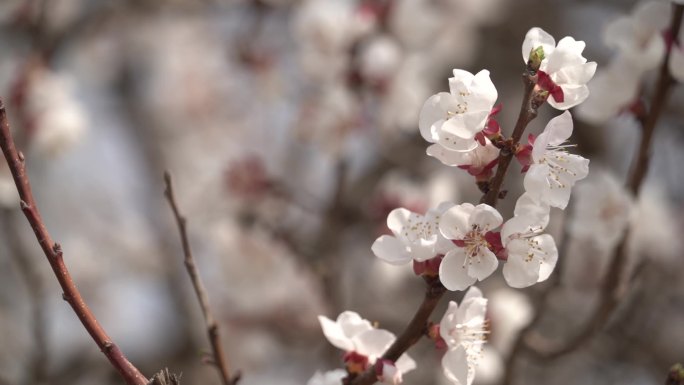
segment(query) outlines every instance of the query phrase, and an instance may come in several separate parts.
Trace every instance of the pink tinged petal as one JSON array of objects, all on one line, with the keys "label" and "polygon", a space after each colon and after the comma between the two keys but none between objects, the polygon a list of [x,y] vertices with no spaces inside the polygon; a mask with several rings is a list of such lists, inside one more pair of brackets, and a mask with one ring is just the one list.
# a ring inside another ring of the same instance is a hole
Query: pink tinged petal
[{"label": "pink tinged petal", "polygon": [[468,359],[465,349],[461,346],[458,347],[450,350],[442,357],[442,365],[444,374],[450,381],[456,385],[470,385],[472,381],[473,377],[470,373]]},{"label": "pink tinged petal", "polygon": [[543,234],[534,238],[534,240],[538,242],[539,247],[544,251],[545,257],[542,262],[540,266],[538,282],[542,282],[549,278],[555,267],[558,259],[558,251],[554,240],[551,236],[547,234]]},{"label": "pink tinged petal", "polygon": [[505,248],[508,244],[508,243],[517,238],[520,234],[524,234],[529,231],[530,226],[529,224],[530,218],[526,216],[515,216],[507,221],[503,225],[501,233],[502,242]]},{"label": "pink tinged petal", "polygon": [[371,248],[372,252],[379,258],[384,261],[394,265],[402,265],[411,261],[413,257],[409,253],[406,246],[396,238],[388,235],[384,235],[376,239]]},{"label": "pink tinged petal", "polygon": [[476,226],[483,232],[491,231],[499,227],[503,223],[503,219],[500,213],[494,208],[486,204],[478,204],[474,209],[469,219],[468,227]]},{"label": "pink tinged petal", "polygon": [[498,265],[498,260],[493,252],[488,249],[480,249],[480,253],[472,258],[468,261],[467,274],[474,277],[478,280],[483,280],[493,273],[496,269]]},{"label": "pink tinged petal", "polygon": [[350,351],[354,349],[354,345],[350,338],[346,335],[341,327],[338,323],[334,322],[326,317],[322,316],[318,316],[318,319],[321,325],[323,332],[325,336],[332,345],[336,347],[345,351]]},{"label": "pink tinged petal", "polygon": [[419,128],[421,135],[426,141],[435,143],[438,139],[436,128],[441,126],[447,116],[445,111],[440,107],[440,94],[437,94],[430,97],[424,104],[420,112],[419,119]]},{"label": "pink tinged petal", "polygon": [[[526,254],[516,253],[509,250],[509,257],[503,268],[503,275],[508,285],[514,288],[522,288],[530,286],[538,282],[539,275],[539,263],[534,261],[528,262],[525,260]],[[513,243],[524,243],[524,240],[517,240]]]},{"label": "pink tinged petal", "polygon": [[547,57],[555,50],[555,39],[549,34],[540,28],[535,27],[529,30],[526,35],[522,47],[522,56],[525,63],[528,61],[531,50],[535,49],[542,46]]},{"label": "pink tinged petal", "polygon": [[561,85],[564,97],[562,101],[557,101],[552,98],[547,99],[550,106],[556,109],[561,110],[566,110],[575,106],[579,105],[587,99],[589,95],[589,88],[585,85]]},{"label": "pink tinged petal", "polygon": [[403,374],[405,374],[413,370],[417,367],[415,360],[414,360],[407,354],[402,354],[398,360],[395,363],[396,368]]},{"label": "pink tinged petal", "polygon": [[353,337],[352,340],[354,344],[354,351],[368,357],[370,362],[372,363],[386,351],[396,338],[394,334],[386,330],[380,329],[372,329],[360,333]]},{"label": "pink tinged petal", "polygon": [[680,82],[684,82],[684,50],[680,47],[673,47],[671,54],[669,65],[670,71],[672,75],[676,80]]},{"label": "pink tinged petal", "polygon": [[456,248],[445,255],[440,266],[439,272],[440,280],[447,289],[452,291],[459,290],[459,291],[464,290],[476,282],[477,279],[468,275],[466,257],[464,249],[460,248]]}]

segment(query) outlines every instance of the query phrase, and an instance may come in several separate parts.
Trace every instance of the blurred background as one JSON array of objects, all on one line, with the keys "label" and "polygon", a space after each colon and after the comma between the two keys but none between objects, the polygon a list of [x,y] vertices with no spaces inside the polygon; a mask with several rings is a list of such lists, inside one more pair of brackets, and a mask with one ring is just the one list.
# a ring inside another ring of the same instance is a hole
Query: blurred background
[{"label": "blurred background", "polygon": [[[182,376],[182,383],[220,383],[213,367],[204,363],[209,348],[199,308],[183,265],[179,237],[163,194],[162,171],[173,173],[179,202],[189,221],[190,240],[220,326],[231,367],[243,370],[242,384],[305,384],[315,371],[341,367],[341,355],[324,340],[316,315],[335,316],[350,309],[398,334],[422,299],[423,284],[410,267],[385,266],[369,250],[374,239],[385,232],[386,214],[399,205],[420,213],[442,201],[476,202],[481,195],[470,175],[424,155],[427,144],[418,134],[417,117],[423,102],[433,93],[447,90],[451,69],[489,70],[504,108],[498,119],[505,134],[512,130],[521,100],[521,45],[527,29],[538,25],[559,39],[568,35],[588,43],[584,56],[604,67],[615,54],[601,39],[606,23],[630,13],[635,1],[484,0],[178,0],[156,1],[58,0],[0,1],[0,94],[7,107],[16,140],[25,153],[34,192],[49,230],[63,247],[68,268],[102,325],[135,365],[149,376],[166,366]],[[546,310],[536,331],[543,337],[564,339],[580,327],[591,312],[610,253],[586,231],[616,215],[633,226],[623,300],[605,328],[581,348],[548,363],[521,354],[513,383],[537,384],[663,384],[669,365],[684,359],[684,260],[681,249],[684,185],[680,166],[684,161],[684,87],[675,87],[657,129],[655,155],[642,196],[633,203],[602,196],[623,183],[638,138],[639,126],[628,114],[590,124],[575,116],[577,152],[591,159],[590,179],[579,183],[573,210],[553,212],[552,229],[564,251],[559,287],[548,296]],[[0,384],[122,384],[61,297],[61,292],[20,210],[5,160],[0,161]],[[497,384],[504,378],[505,362],[518,330],[530,320],[545,284],[512,291],[497,273],[480,285],[490,302],[491,334],[475,384]],[[446,384],[435,347],[423,340],[411,352],[420,367],[405,377],[407,383]],[[523,187],[515,164],[504,187],[510,194],[499,207],[506,217]],[[556,111],[545,105],[528,130],[538,134]],[[640,90],[649,95],[657,71],[645,72]],[[438,321],[448,301],[432,317]]]}]

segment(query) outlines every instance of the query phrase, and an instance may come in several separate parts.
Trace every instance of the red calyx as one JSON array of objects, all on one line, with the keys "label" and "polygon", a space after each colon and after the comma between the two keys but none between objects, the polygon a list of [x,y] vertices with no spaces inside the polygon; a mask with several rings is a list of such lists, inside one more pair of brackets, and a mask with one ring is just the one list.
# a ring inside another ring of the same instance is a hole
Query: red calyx
[{"label": "red calyx", "polygon": [[538,75],[537,86],[543,90],[548,91],[553,98],[556,102],[560,103],[564,101],[564,94],[562,88],[553,81],[548,74],[543,71],[538,71],[537,73]]}]

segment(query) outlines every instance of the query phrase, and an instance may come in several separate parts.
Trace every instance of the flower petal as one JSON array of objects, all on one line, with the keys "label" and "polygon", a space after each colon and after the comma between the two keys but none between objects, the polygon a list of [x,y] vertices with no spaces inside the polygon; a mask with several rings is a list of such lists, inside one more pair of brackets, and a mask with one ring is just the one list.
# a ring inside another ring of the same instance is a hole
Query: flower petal
[{"label": "flower petal", "polygon": [[469,219],[476,206],[469,203],[462,203],[464,204],[457,205],[451,208],[444,213],[441,218],[439,227],[442,235],[448,239],[462,239],[469,230]]},{"label": "flower petal", "polygon": [[555,39],[549,34],[540,28],[535,27],[529,30],[526,35],[522,47],[522,56],[525,63],[527,63],[531,51],[541,46],[544,50],[545,56],[549,56],[555,49]]},{"label": "flower petal", "polygon": [[322,329],[325,336],[332,345],[336,347],[345,351],[350,351],[354,349],[354,345],[350,338],[346,335],[341,327],[338,323],[334,322],[326,317],[322,316],[317,316]]},{"label": "flower petal", "polygon": [[466,258],[465,251],[461,248],[456,248],[445,255],[445,256],[440,265],[439,274],[441,283],[450,291],[460,290],[464,290],[476,282],[476,278],[469,276],[467,270]]},{"label": "flower petal", "polygon": [[470,373],[468,359],[465,349],[461,346],[457,347],[457,348],[449,350],[442,358],[442,365],[444,374],[450,381],[456,385],[470,385],[473,377]]},{"label": "flower petal", "polygon": [[494,208],[486,204],[478,204],[474,209],[469,219],[468,223],[469,227],[476,226],[483,232],[491,231],[499,227],[503,221],[501,214]]},{"label": "flower petal", "polygon": [[396,338],[394,334],[384,329],[371,329],[358,334],[352,338],[354,345],[354,351],[368,357],[370,362],[373,362],[385,352],[394,341]]},{"label": "flower petal", "polygon": [[413,257],[409,253],[405,244],[404,244],[394,237],[387,235],[381,235],[373,244],[371,249],[376,256],[384,261],[394,265],[402,265],[411,261]]},{"label": "flower petal", "polygon": [[475,257],[471,257],[467,267],[467,274],[481,280],[485,279],[495,271],[498,265],[498,260],[493,252],[488,249],[481,249],[479,255]]},{"label": "flower petal", "polygon": [[337,319],[337,323],[342,329],[346,336],[350,338],[362,332],[373,329],[371,323],[367,320],[362,318],[358,313],[350,311],[344,311],[339,315]]}]

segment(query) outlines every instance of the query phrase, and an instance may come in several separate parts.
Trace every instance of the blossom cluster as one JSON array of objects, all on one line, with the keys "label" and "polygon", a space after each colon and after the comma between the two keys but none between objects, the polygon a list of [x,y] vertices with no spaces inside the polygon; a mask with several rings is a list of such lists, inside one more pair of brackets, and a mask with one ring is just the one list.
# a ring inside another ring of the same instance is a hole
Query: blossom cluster
[{"label": "blossom cluster", "polygon": [[[517,200],[513,216],[506,221],[493,205],[444,202],[422,214],[400,207],[391,211],[386,220],[391,234],[380,235],[371,248],[374,254],[383,261],[395,265],[412,264],[415,273],[425,278],[428,283],[454,291],[468,290],[460,305],[452,301],[440,323],[430,329],[429,334],[438,346],[448,349],[441,360],[445,376],[455,384],[471,385],[487,332],[486,311],[487,301],[473,284],[487,278],[497,270],[499,262],[503,262],[503,277],[512,288],[523,288],[545,280],[551,275],[558,259],[558,251],[552,236],[545,233],[552,207],[566,209],[574,182],[587,177],[589,160],[567,151],[574,146],[566,143],[573,131],[572,117],[568,109],[583,102],[590,95],[586,83],[594,76],[596,64],[583,57],[584,42],[566,36],[556,44],[554,38],[540,28],[533,28],[527,33],[522,48],[528,76],[533,85],[531,99],[565,111],[549,121],[542,133],[536,136],[530,134],[525,144],[504,137],[495,118],[501,107],[495,105],[499,94],[486,69],[474,74],[457,68],[449,80],[449,92],[440,92],[427,99],[420,113],[419,128],[422,137],[430,143],[426,153],[445,164],[466,170],[480,185],[491,183],[493,170],[505,149],[520,162],[524,173],[524,192]],[[415,367],[415,363],[405,354],[396,363],[379,358],[396,338],[390,332],[374,328],[356,313],[345,312],[334,322],[322,316],[320,320],[325,335],[332,344],[344,350],[347,373],[352,376],[375,366],[378,381],[395,384],[401,382],[402,375]],[[319,374],[310,384],[340,383],[342,376]]]}]

